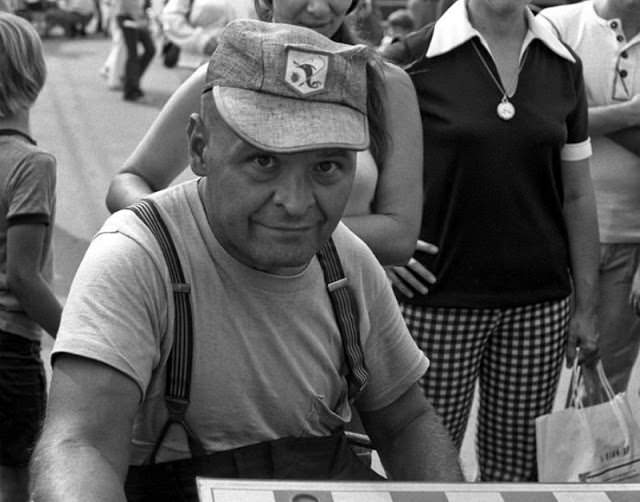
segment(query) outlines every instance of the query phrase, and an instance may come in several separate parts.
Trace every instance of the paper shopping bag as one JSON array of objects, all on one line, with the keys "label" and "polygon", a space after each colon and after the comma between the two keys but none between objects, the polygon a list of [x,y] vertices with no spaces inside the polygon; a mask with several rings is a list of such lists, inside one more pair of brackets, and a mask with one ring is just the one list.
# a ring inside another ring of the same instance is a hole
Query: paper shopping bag
[{"label": "paper shopping bag", "polygon": [[601,387],[597,390],[606,396],[604,402],[588,406],[584,405],[595,389],[585,389],[585,379],[576,374],[576,366],[572,375],[570,407],[536,418],[537,457],[539,482],[640,482],[640,428],[633,418],[625,394],[614,395],[603,371],[601,361],[592,369],[585,370],[595,372],[591,382],[597,382]]},{"label": "paper shopping bag", "polygon": [[634,418],[640,425],[640,357],[637,358],[631,372],[625,393],[626,393],[627,400]]}]

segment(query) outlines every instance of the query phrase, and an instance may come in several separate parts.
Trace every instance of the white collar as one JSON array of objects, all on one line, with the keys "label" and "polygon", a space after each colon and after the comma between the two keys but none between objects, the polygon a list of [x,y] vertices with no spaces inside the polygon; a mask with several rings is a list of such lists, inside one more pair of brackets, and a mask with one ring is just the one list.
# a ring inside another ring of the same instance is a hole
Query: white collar
[{"label": "white collar", "polygon": [[[435,24],[431,43],[425,56],[429,58],[444,54],[467,42],[477,36],[490,53],[488,44],[482,35],[470,23],[466,6],[466,0],[457,0],[440,18]],[[549,28],[537,19],[527,6],[526,13],[528,29],[521,50],[521,56],[529,45],[534,39],[539,39],[551,50],[558,55],[574,63],[575,59],[567,48],[560,42]]]}]

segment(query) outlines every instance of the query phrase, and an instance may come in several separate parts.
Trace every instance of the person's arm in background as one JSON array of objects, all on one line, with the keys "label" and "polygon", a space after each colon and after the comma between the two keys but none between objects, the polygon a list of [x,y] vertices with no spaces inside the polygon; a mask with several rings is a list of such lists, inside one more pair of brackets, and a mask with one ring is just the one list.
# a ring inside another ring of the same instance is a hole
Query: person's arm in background
[{"label": "person's arm in background", "polygon": [[[618,101],[610,104],[589,106],[588,116],[590,137],[605,136],[636,155],[640,155],[640,96],[636,95],[630,99]],[[559,24],[555,21],[550,13],[554,9],[544,9],[537,17],[540,21],[544,22],[555,35],[562,41],[564,36]]]},{"label": "person's arm in background", "polygon": [[389,405],[379,410],[360,412],[363,424],[381,460],[387,474],[392,481],[403,481],[459,482],[464,480],[458,460],[458,454],[439,416],[431,404],[424,396],[418,384],[413,384],[408,391]]},{"label": "person's arm in background", "polygon": [[126,502],[123,487],[128,467],[131,429],[141,393],[135,382],[123,373],[96,361],[75,356],[61,354],[55,360],[48,407],[43,432],[33,456],[31,476],[33,502],[76,502],[93,501]]},{"label": "person's arm in background", "polygon": [[9,289],[17,298],[28,317],[37,323],[54,338],[58,330],[62,308],[50,287],[40,272],[43,249],[47,229],[45,224],[28,223],[30,224],[13,224],[9,226],[7,233],[7,285]]},{"label": "person's arm in background", "polygon": [[580,347],[581,353],[585,358],[597,350],[596,310],[599,255],[599,238],[595,199],[588,159],[571,161],[562,160],[562,176],[564,191],[564,206],[563,213],[568,235],[571,268],[574,290],[574,308],[569,327],[569,337],[567,345],[567,364],[571,364],[576,354],[576,347]]},{"label": "person's arm in background", "polygon": [[343,219],[344,223],[370,247],[380,262],[385,265],[406,263],[413,253],[419,233],[422,209],[422,179],[423,175],[422,148],[422,130],[416,94],[408,75],[398,67],[385,64],[385,77],[387,98],[385,102],[385,114],[389,125],[387,129],[390,139],[390,145],[384,164],[379,167],[379,174],[371,214],[356,216],[348,216]]},{"label": "person's arm in background", "polygon": [[[640,95],[635,95],[629,100],[609,105],[589,108],[589,120],[590,134],[594,136],[602,133],[640,158]],[[633,278],[629,299],[629,303],[636,314],[640,316],[640,266],[638,266]]]},{"label": "person's arm in background", "polygon": [[636,95],[627,101],[621,101],[614,104],[599,106],[594,106],[589,108],[589,132],[592,137],[604,135],[622,146],[636,155],[640,157],[640,95]]},{"label": "person's arm in background", "polygon": [[202,65],[174,92],[134,151],[125,162],[124,166],[111,182],[106,199],[107,208],[112,212],[119,210],[158,190],[165,188],[186,168],[189,162],[189,155],[186,128],[191,114],[199,112],[201,91],[204,86],[207,65]]}]

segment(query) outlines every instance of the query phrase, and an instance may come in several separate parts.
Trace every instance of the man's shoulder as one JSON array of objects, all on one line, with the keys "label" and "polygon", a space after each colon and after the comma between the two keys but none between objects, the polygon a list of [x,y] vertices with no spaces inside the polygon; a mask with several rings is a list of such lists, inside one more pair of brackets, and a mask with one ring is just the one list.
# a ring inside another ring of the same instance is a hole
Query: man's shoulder
[{"label": "man's shoulder", "polygon": [[[168,227],[182,227],[182,219],[189,218],[191,214],[189,207],[191,199],[196,192],[195,188],[189,185],[193,182],[189,181],[151,194],[148,198],[157,207],[163,224]],[[129,208],[124,208],[111,215],[105,222],[98,233],[106,233],[119,232],[137,241],[144,235],[142,244],[154,241],[148,238],[154,236],[142,220]]]},{"label": "man's shoulder", "polygon": [[366,244],[352,231],[344,223],[340,222],[337,226],[332,235],[332,238],[340,255],[345,254],[344,259],[350,259],[353,257],[359,257],[373,254]]}]

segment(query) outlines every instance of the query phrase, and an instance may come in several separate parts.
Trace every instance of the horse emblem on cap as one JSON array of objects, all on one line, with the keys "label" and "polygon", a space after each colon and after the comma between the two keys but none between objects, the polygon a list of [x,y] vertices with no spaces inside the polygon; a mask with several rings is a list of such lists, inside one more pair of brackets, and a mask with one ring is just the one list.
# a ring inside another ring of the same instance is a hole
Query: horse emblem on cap
[{"label": "horse emblem on cap", "polygon": [[321,91],[325,89],[329,59],[329,55],[315,52],[308,52],[296,49],[289,49],[287,53],[287,61],[285,71],[285,82],[296,91],[302,95],[309,95]]}]

